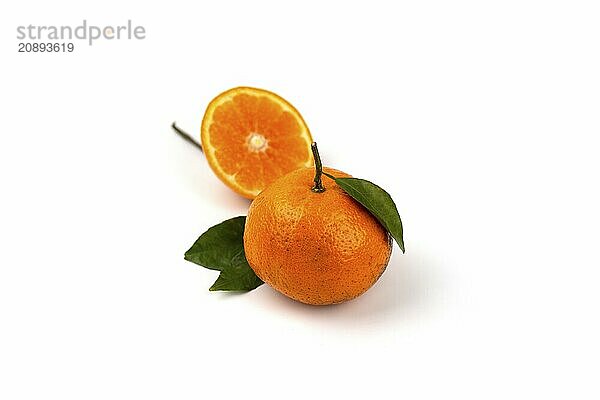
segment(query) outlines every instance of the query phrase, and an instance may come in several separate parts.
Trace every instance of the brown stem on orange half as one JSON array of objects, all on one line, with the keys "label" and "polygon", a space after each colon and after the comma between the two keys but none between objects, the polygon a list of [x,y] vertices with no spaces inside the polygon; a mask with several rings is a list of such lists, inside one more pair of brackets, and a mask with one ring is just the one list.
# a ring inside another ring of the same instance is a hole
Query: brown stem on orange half
[{"label": "brown stem on orange half", "polygon": [[323,169],[316,142],[311,143],[311,147],[315,163],[315,169],[316,171],[314,181],[314,186],[312,187],[312,191],[317,193],[321,193],[325,191],[325,187],[323,185],[321,178],[322,172],[323,174]]},{"label": "brown stem on orange half", "polygon": [[203,152],[203,150],[201,144],[196,141],[192,136],[182,130],[178,127],[177,126],[175,122],[173,122],[171,126],[174,131],[181,137],[195,146],[202,152]]}]

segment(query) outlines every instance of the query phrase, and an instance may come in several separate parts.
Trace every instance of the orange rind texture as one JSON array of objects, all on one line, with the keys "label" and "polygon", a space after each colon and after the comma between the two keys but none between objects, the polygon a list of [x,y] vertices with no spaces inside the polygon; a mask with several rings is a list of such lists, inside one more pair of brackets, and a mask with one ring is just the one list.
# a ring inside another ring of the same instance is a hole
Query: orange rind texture
[{"label": "orange rind texture", "polygon": [[[324,178],[325,191],[321,193],[312,192],[314,168],[302,168],[276,180],[254,200],[250,207],[245,227],[244,246],[247,260],[258,277],[280,292],[291,298],[307,304],[320,305],[339,303],[355,298],[370,288],[383,273],[390,259],[392,248],[391,237],[381,225],[364,207],[354,200],[330,179]],[[349,175],[330,168],[323,170],[337,177],[349,177]]]}]

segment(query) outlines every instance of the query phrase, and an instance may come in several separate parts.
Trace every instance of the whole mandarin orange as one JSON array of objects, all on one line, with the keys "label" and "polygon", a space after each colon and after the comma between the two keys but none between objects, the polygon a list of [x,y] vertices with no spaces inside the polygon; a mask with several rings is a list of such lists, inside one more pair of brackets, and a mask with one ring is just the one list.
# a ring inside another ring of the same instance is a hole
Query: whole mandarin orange
[{"label": "whole mandarin orange", "polygon": [[[301,168],[277,179],[256,197],[250,207],[246,221],[244,237],[244,249],[249,264],[259,278],[288,297],[307,304],[322,305],[338,303],[353,299],[368,290],[378,279],[384,271],[390,258],[392,247],[391,236],[370,212],[348,195],[331,179],[324,179],[325,190],[319,193],[312,190],[315,168]],[[331,168],[324,168],[325,172],[338,177],[351,177],[349,175]]]}]

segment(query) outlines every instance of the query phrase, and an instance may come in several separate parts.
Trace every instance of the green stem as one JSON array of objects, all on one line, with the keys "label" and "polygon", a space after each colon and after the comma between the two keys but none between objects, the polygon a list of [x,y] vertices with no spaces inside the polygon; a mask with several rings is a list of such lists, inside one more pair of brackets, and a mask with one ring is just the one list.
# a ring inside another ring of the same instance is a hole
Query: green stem
[{"label": "green stem", "polygon": [[171,126],[174,131],[181,137],[195,146],[202,152],[203,150],[201,144],[196,141],[192,136],[182,130],[178,127],[177,126],[175,122],[173,122]]},{"label": "green stem", "polygon": [[315,163],[315,169],[316,171],[314,181],[314,185],[312,191],[317,193],[321,193],[325,191],[325,187],[323,185],[321,178],[322,172],[323,174],[323,169],[316,142],[313,142],[311,146],[312,151]]},{"label": "green stem", "polygon": [[335,181],[337,178],[334,176],[324,171],[322,172],[323,174],[324,175]]}]

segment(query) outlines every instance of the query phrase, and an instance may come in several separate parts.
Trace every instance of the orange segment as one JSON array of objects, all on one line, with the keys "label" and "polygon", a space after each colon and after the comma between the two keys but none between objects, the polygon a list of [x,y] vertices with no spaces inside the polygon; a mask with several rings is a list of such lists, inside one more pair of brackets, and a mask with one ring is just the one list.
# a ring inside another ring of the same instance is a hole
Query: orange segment
[{"label": "orange segment", "polygon": [[288,101],[273,93],[265,90],[247,87],[237,87],[224,92],[211,101],[207,108],[202,122],[201,133],[202,146],[209,164],[217,176],[229,187],[246,198],[253,199],[272,182],[278,178],[296,169],[314,165],[310,148],[312,137],[306,124],[297,110]]}]

